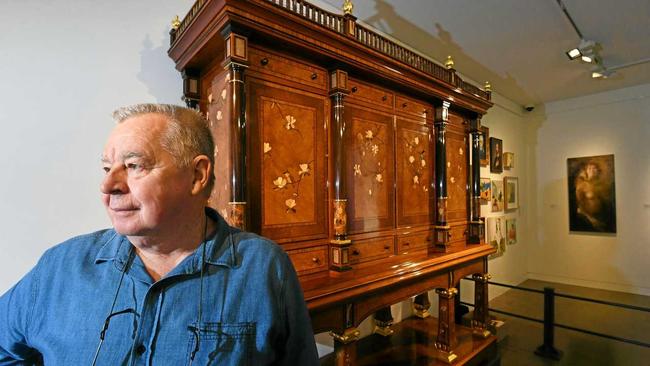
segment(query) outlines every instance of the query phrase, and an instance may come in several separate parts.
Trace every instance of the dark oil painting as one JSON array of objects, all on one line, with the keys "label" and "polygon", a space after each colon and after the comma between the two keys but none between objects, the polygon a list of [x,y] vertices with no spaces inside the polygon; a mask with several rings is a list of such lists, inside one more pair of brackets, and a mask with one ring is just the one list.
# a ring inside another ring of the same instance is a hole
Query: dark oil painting
[{"label": "dark oil painting", "polygon": [[570,231],[616,233],[615,175],[614,162],[614,155],[597,156],[573,158],[567,158]]}]

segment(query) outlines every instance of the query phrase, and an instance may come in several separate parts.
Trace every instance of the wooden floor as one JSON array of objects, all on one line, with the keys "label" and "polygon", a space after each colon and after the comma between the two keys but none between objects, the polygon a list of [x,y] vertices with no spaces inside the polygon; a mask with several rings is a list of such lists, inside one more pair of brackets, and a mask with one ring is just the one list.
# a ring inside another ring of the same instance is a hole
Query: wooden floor
[{"label": "wooden floor", "polygon": [[[543,330],[541,324],[493,313],[491,314],[507,322],[499,331],[500,341],[498,345],[501,356],[501,364],[505,366],[568,365],[573,366],[650,365],[650,348],[620,342],[557,328],[555,332],[555,346],[564,354],[559,361],[547,360],[535,355],[534,350],[543,343]],[[630,310],[566,299],[556,298],[556,323],[650,343],[650,313]],[[519,286],[542,289],[546,286],[554,287],[556,292],[646,307],[650,307],[650,297],[532,280],[527,280]],[[490,302],[490,307],[539,319],[543,318],[543,297],[538,294],[514,290],[510,290]]]}]

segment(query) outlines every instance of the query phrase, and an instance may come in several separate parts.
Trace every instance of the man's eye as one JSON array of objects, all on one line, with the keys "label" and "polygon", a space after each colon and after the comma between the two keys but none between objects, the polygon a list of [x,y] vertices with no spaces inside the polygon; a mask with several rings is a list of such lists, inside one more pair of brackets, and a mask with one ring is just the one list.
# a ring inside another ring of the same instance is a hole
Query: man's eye
[{"label": "man's eye", "polygon": [[102,168],[106,174],[107,173],[110,171],[110,167],[106,167],[106,166]]},{"label": "man's eye", "polygon": [[142,167],[138,164],[132,163],[127,163],[126,166],[128,169],[133,170],[138,170]]}]

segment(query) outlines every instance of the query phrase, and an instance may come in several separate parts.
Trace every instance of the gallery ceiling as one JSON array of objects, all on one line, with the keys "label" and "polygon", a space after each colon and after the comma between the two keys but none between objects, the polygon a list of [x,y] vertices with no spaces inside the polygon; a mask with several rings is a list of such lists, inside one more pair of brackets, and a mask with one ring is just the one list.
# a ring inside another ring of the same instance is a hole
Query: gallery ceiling
[{"label": "gallery ceiling", "polygon": [[[591,65],[568,59],[565,52],[579,44],[580,38],[556,0],[353,0],[354,8],[353,14],[361,21],[438,61],[443,62],[449,54],[453,57],[458,72],[482,85],[485,80],[490,81],[493,90],[521,105],[536,104],[606,91],[650,82],[650,0],[561,0],[585,39],[601,43],[602,64],[608,68],[622,67],[607,79],[591,79]],[[340,9],[343,0],[325,0],[331,7]]]}]

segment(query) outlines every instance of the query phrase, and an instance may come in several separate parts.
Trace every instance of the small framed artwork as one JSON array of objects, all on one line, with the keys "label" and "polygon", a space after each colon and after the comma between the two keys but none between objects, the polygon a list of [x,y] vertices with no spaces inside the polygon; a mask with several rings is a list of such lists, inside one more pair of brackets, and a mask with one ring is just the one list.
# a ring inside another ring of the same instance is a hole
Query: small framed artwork
[{"label": "small framed artwork", "polygon": [[519,208],[518,197],[518,177],[504,177],[504,193],[505,197],[504,202],[504,206],[505,210],[513,210]]},{"label": "small framed artwork", "polygon": [[482,126],[480,130],[482,132],[479,136],[479,150],[480,166],[488,166],[489,162],[489,150],[487,145],[487,141],[489,141],[489,127]]},{"label": "small framed artwork", "polygon": [[504,207],[503,181],[491,180],[491,199],[490,204],[491,208],[491,212],[498,212],[503,211]]},{"label": "small framed artwork", "polygon": [[503,157],[503,167],[505,170],[509,170],[513,168],[514,168],[514,153],[510,152],[504,152]]},{"label": "small framed artwork", "polygon": [[568,175],[569,221],[570,231],[616,233],[615,173],[614,166],[614,155],[602,155],[567,159]]},{"label": "small framed artwork", "polygon": [[489,142],[490,140],[490,172],[495,173],[501,173],[503,170],[503,158],[502,153],[503,151],[502,140],[494,137],[490,137]]},{"label": "small framed artwork", "polygon": [[487,203],[490,202],[491,192],[491,180],[488,178],[480,178],[480,204],[483,205],[489,204]]},{"label": "small framed artwork", "polygon": [[496,249],[496,252],[489,256],[490,259],[495,258],[501,256],[505,253],[506,247],[505,243],[506,241],[504,233],[504,223],[505,219],[502,215],[498,217],[487,217],[487,241],[490,245]]},{"label": "small framed artwork", "polygon": [[516,218],[508,218],[510,219],[506,219],[506,243],[510,245],[518,243],[517,242],[517,227]]}]

